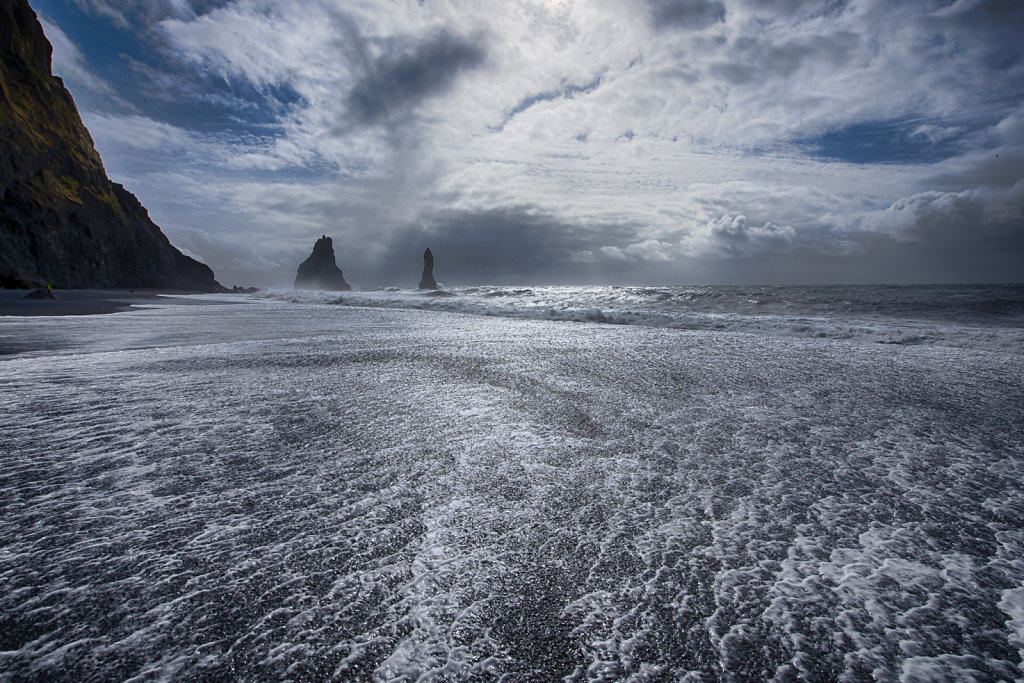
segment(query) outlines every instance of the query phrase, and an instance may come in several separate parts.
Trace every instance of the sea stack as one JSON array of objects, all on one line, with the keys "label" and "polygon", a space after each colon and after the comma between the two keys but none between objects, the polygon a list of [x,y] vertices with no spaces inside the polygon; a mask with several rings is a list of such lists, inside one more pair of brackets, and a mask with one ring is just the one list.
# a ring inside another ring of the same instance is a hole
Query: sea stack
[{"label": "sea stack", "polygon": [[351,289],[344,279],[342,272],[337,266],[333,247],[332,238],[324,235],[316,241],[312,253],[298,268],[297,275],[293,286],[298,289],[312,289],[330,291],[347,291]]},{"label": "sea stack", "polygon": [[111,182],[69,92],[51,70],[51,46],[27,0],[0,0],[0,198],[0,286],[10,288],[46,287],[50,283],[57,288],[145,288],[223,291],[210,268],[182,253],[172,245],[135,196],[119,184]]},{"label": "sea stack", "polygon": [[433,275],[433,257],[430,249],[427,248],[424,253],[424,267],[422,277],[419,285],[419,289],[426,289],[435,290],[439,289],[438,285]]}]

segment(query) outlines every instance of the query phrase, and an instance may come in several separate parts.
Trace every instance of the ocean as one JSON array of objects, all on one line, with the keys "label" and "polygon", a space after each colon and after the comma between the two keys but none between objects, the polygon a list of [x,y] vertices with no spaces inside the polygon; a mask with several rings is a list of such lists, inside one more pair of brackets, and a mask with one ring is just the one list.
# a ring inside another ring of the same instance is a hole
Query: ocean
[{"label": "ocean", "polygon": [[857,286],[537,287],[466,287],[427,291],[386,288],[339,293],[267,289],[259,297],[299,303],[444,311],[521,319],[571,321],[679,329],[860,340],[899,344],[934,344],[1020,351],[1024,342],[1024,285],[983,285]]},{"label": "ocean", "polygon": [[771,680],[1017,680],[1024,676],[1024,301],[1022,286],[847,287],[469,287],[429,292],[387,289],[339,293],[270,291],[247,297],[201,295],[102,316],[0,318],[0,680],[724,681]]}]

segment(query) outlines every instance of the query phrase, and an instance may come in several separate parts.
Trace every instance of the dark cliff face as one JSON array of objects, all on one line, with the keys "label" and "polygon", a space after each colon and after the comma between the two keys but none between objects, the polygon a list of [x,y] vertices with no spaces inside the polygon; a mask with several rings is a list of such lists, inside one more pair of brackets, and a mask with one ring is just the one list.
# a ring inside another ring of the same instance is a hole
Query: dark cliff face
[{"label": "dark cliff face", "polygon": [[25,0],[0,0],[0,239],[0,287],[26,287],[49,283],[59,288],[149,287],[204,291],[222,291],[210,268],[175,249],[133,194],[108,179],[99,156],[71,98],[60,79],[51,75],[51,48],[35,15]]},{"label": "dark cliff face", "polygon": [[312,254],[299,266],[294,286],[299,289],[311,289],[333,291],[346,291],[351,289],[344,279],[342,271],[337,267],[332,238],[323,236],[315,244]]}]

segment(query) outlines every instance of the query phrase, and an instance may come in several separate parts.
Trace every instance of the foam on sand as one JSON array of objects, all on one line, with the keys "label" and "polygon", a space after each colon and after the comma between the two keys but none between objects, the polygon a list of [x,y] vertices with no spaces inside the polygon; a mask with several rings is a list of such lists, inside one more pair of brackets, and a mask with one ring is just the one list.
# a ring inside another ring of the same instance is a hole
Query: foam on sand
[{"label": "foam on sand", "polygon": [[15,678],[162,679],[239,677],[249,679],[557,680],[900,679],[1014,680],[1021,672],[1024,566],[1023,423],[1024,355],[943,345],[886,345],[859,340],[585,324],[261,300],[242,306],[158,306],[107,317],[6,319],[0,332],[26,341],[0,361],[2,457],[0,462],[0,672]]}]

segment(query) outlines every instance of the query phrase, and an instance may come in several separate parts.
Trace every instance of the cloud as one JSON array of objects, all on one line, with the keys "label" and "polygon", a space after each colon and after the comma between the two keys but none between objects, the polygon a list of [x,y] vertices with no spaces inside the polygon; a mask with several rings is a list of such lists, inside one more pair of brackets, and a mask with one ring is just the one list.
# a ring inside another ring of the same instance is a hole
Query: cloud
[{"label": "cloud", "polygon": [[648,239],[628,245],[625,250],[626,254],[639,260],[646,261],[672,261],[676,256],[675,251],[672,244],[654,239]]},{"label": "cloud", "polygon": [[958,254],[966,256],[972,253],[980,257],[1018,255],[1024,250],[1024,178],[1006,191],[980,190],[934,196],[916,206],[914,223],[900,236],[905,240],[926,243],[938,254]]},{"label": "cloud", "polygon": [[[626,262],[630,260],[624,250],[616,246],[604,246],[600,248],[600,252],[609,259]],[[589,249],[586,253],[592,253]]]},{"label": "cloud", "polygon": [[[487,283],[527,283],[534,281],[564,282],[576,278],[576,269],[567,269],[568,264],[579,263],[579,252],[596,249],[599,240],[605,237],[600,231],[566,222],[527,205],[482,211],[440,211],[428,217],[421,223],[401,230],[381,258],[384,263],[412,263],[424,247],[430,247],[435,256],[436,270],[440,281],[448,283],[476,284]],[[396,271],[392,273],[397,285],[406,271]],[[409,268],[410,277],[415,274],[415,268]]]},{"label": "cloud", "polygon": [[[516,1],[472,5],[411,0],[336,2],[125,0],[75,0],[98,16],[131,28],[140,44],[116,72],[90,70],[88,56],[73,52],[74,34],[59,48],[65,70],[104,79],[139,108],[129,115],[88,106],[82,111],[111,173],[135,190],[168,230],[216,267],[243,275],[245,264],[286,274],[322,232],[333,235],[341,253],[358,255],[345,272],[356,283],[399,284],[427,245],[450,281],[573,281],[694,277],[714,279],[899,276],[889,253],[918,263],[926,252],[936,278],[944,273],[943,260],[979,264],[998,257],[990,244],[1020,255],[1012,190],[1024,176],[1023,119],[1017,104],[1024,95],[1024,57],[1018,36],[1024,13],[1019,4],[977,1],[890,3],[879,0],[637,0],[629,3]],[[243,260],[231,257],[233,239],[252,249]]]},{"label": "cloud", "polygon": [[174,51],[171,56],[191,65],[199,72],[215,74],[223,80],[242,79],[258,89],[285,84],[304,89],[324,80],[329,81],[345,74],[345,62],[337,47],[331,46],[346,29],[344,16],[318,3],[302,4],[284,4],[258,0],[250,3],[229,3],[196,17],[168,17],[159,22],[158,35]]},{"label": "cloud", "polygon": [[723,214],[709,221],[704,225],[687,233],[681,240],[680,250],[683,255],[691,257],[734,258],[747,258],[759,256],[774,252],[786,252],[797,242],[798,235],[794,227],[776,225],[769,221],[761,225],[751,225],[745,215],[733,215]]},{"label": "cloud", "polygon": [[1024,282],[1024,266],[1020,256],[1024,253],[1024,179],[1010,188],[997,190],[981,188],[952,193],[930,191],[899,199],[883,211],[865,216],[861,222],[867,230],[852,233],[856,241],[856,252],[852,258],[866,273],[876,267],[897,275],[889,278],[894,281],[939,282]]},{"label": "cloud", "polygon": [[107,18],[121,28],[134,29],[141,26],[149,28],[161,21],[169,18],[184,19],[193,18],[221,5],[227,4],[231,0],[72,0],[76,5],[84,11]]},{"label": "cloud", "polygon": [[[577,95],[591,93],[600,86],[602,76],[597,76],[588,83],[580,85],[567,82],[563,79],[556,88],[548,91],[532,94],[524,98],[511,108],[504,121],[502,127],[508,123],[512,118],[536,105],[561,99],[571,99]],[[586,142],[586,134],[577,135],[577,140]]]},{"label": "cloud", "polygon": [[[667,242],[663,242],[655,239],[648,239],[631,243],[624,247],[614,246],[604,246],[600,248],[600,253],[604,256],[615,261],[628,262],[666,262],[674,260],[680,256],[679,250],[677,246]],[[575,258],[580,259],[582,254],[586,254],[592,260],[594,259],[593,252],[587,251],[576,253]]]},{"label": "cloud", "polygon": [[931,243],[937,247],[948,246],[968,247],[972,245],[981,251],[991,250],[993,245],[1002,244],[1006,247],[1024,247],[1024,179],[1020,179],[1011,187],[1006,189],[978,188],[956,192],[928,191],[898,199],[882,211],[870,213],[858,220],[858,227],[864,227],[868,233],[881,233],[905,242]]},{"label": "cloud", "polygon": [[716,0],[648,0],[653,21],[658,28],[673,27],[678,27],[690,30],[699,30],[725,21],[726,9],[724,4]]},{"label": "cloud", "polygon": [[438,35],[422,42],[409,52],[396,56],[384,55],[371,65],[367,74],[354,85],[346,99],[347,109],[358,123],[370,125],[380,123],[406,112],[421,101],[448,89],[460,72],[478,65],[484,60],[484,50],[477,44],[443,32]]},{"label": "cloud", "polygon": [[131,26],[128,16],[120,9],[105,0],[74,0],[75,4],[84,11],[89,12],[103,16],[123,28],[127,28]]},{"label": "cloud", "polygon": [[804,20],[817,16],[840,13],[849,4],[848,0],[742,0],[736,4],[744,5],[750,11],[763,18],[778,19],[790,21],[795,20]]}]

